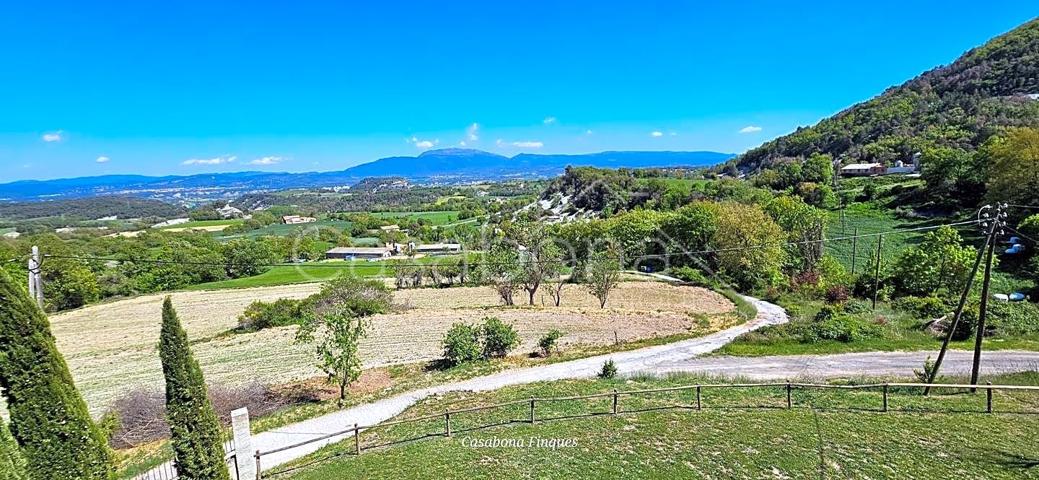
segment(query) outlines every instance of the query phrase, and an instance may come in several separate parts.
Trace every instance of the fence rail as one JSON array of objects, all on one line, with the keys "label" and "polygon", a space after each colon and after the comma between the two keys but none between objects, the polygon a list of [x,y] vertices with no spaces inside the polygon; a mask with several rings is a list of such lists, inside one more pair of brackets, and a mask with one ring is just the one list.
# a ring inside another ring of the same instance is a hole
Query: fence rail
[{"label": "fence rail", "polygon": [[[700,384],[648,389],[606,392],[584,395],[553,397],[533,397],[501,403],[445,411],[440,413],[376,423],[365,426],[355,425],[351,428],[313,438],[280,448],[264,451],[257,450],[254,455],[258,472],[262,471],[261,458],[266,456],[337,437],[353,436],[354,442],[353,454],[358,455],[366,449],[361,447],[361,434],[366,431],[398,425],[417,423],[442,418],[444,423],[442,433],[427,435],[452,437],[452,417],[461,414],[506,408],[529,404],[529,418],[522,423],[537,423],[536,408],[538,403],[548,403],[612,398],[612,406],[609,411],[600,414],[636,413],[643,410],[620,410],[620,398],[661,393],[695,391],[696,405],[671,405],[662,408],[692,408],[698,410],[704,409],[702,395],[705,390],[764,388],[781,388],[785,390],[786,408],[793,408],[794,404],[792,396],[792,390],[880,390],[882,395],[882,412],[889,412],[890,388],[924,388],[954,390],[986,390],[986,413],[993,413],[993,391],[1026,391],[1039,393],[1039,386],[1007,385],[932,384],[922,383],[880,383],[849,385],[839,385],[791,382],[774,382],[770,383],[728,383]],[[292,468],[272,475],[280,475],[296,469]]]}]

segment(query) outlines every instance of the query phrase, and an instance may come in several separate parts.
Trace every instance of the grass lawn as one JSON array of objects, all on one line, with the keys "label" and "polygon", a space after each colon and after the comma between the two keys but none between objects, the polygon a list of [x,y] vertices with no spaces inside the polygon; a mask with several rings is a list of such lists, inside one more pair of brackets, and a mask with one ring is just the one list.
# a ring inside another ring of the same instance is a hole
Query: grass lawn
[{"label": "grass lawn", "polygon": [[445,225],[457,221],[459,212],[455,211],[428,211],[424,212],[414,211],[412,212],[373,212],[372,215],[378,218],[387,220],[404,219],[425,219],[429,221],[434,225]]},{"label": "grass lawn", "polygon": [[[946,391],[924,399],[916,390],[892,390],[889,413],[880,412],[880,393],[873,391],[793,390],[794,408],[786,411],[784,389],[772,387],[737,390],[703,390],[703,410],[667,407],[695,404],[692,391],[620,397],[621,415],[609,415],[610,397],[537,404],[538,424],[526,423],[530,408],[524,403],[502,409],[453,415],[453,438],[443,437],[443,418],[367,430],[362,435],[363,448],[379,447],[354,456],[350,441],[328,447],[295,464],[275,468],[287,474],[264,477],[315,480],[359,478],[487,478],[832,478],[1039,478],[1038,415],[1018,412],[1039,412],[1039,395],[1032,393],[995,393],[995,414],[984,414],[985,396]],[[405,411],[400,418],[415,418],[454,409],[539,397],[553,397],[708,383],[707,379],[684,376],[551,382],[482,393],[458,393],[430,399]],[[1039,377],[1033,373],[1001,378],[1000,383],[1037,384]],[[495,439],[513,442],[504,447],[479,446]],[[551,448],[552,441],[566,441],[566,446]]]},{"label": "grass lawn", "polygon": [[[312,263],[303,263],[298,265],[273,267],[261,274],[255,276],[202,284],[191,286],[187,290],[215,290],[231,288],[241,288],[271,286],[327,281],[343,275],[349,275],[366,278],[383,277],[393,277],[393,272],[389,263],[384,261],[370,262],[363,260],[353,261],[336,261]],[[440,261],[454,261],[459,257],[451,256],[440,256],[438,257],[423,257],[412,261],[426,264],[430,264]]]}]

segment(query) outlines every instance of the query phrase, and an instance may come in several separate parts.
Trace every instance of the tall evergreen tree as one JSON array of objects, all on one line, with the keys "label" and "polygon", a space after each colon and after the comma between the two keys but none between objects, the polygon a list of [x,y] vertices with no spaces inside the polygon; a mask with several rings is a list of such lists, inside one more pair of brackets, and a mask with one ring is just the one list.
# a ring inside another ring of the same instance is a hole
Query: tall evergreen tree
[{"label": "tall evergreen tree", "polygon": [[46,317],[27,293],[8,273],[0,269],[0,385],[6,400],[11,421],[10,430],[19,445],[30,478],[34,480],[95,480],[108,479],[113,475],[114,467],[104,436],[91,419],[84,401],[76,389],[66,364],[57,349]]},{"label": "tall evergreen tree", "polygon": [[11,435],[4,421],[0,418],[0,480],[26,480],[24,461],[16,443]]},{"label": "tall evergreen tree", "polygon": [[191,353],[186,333],[182,327],[172,304],[171,297],[166,297],[163,306],[159,348],[166,384],[166,398],[167,420],[171,430],[171,441],[174,451],[175,465],[181,478],[192,480],[229,480],[229,473],[223,459],[224,452],[222,446],[219,421],[208,398],[202,371]]}]

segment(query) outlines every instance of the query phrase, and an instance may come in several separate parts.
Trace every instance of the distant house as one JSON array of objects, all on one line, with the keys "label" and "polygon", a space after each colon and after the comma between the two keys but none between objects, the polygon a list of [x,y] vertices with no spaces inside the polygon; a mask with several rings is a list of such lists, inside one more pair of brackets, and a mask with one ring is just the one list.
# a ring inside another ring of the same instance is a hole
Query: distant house
[{"label": "distant house", "polygon": [[223,207],[216,210],[216,211],[221,217],[225,219],[234,218],[239,218],[244,215],[243,211],[235,207],[233,207],[228,204]]},{"label": "distant house", "polygon": [[388,247],[338,247],[328,250],[325,254],[325,259],[353,260],[358,259],[375,260],[388,258],[392,256],[392,249]]},{"label": "distant house", "polygon": [[414,253],[419,254],[433,255],[452,254],[461,252],[462,248],[461,244],[453,243],[437,243],[433,244],[428,244],[416,245],[412,247]]},{"label": "distant house", "polygon": [[887,168],[883,165],[879,163],[858,163],[845,166],[841,168],[840,173],[843,176],[865,176],[882,175],[887,172]]},{"label": "distant house", "polygon": [[317,219],[312,217],[308,217],[295,215],[282,216],[283,223],[288,224],[300,224],[313,223],[317,221]]},{"label": "distant house", "polygon": [[894,166],[886,169],[886,174],[911,174],[917,172],[917,165],[913,164],[906,164],[901,161],[897,161]]}]

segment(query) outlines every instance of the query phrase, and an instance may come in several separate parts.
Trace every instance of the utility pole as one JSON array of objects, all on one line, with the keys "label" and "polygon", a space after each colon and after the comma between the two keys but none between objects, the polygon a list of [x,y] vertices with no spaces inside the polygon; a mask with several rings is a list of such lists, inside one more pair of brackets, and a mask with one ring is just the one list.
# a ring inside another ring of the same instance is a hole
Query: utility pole
[{"label": "utility pole", "polygon": [[43,308],[44,304],[43,287],[41,269],[40,255],[38,246],[33,246],[28,264],[28,280],[29,294],[37,303],[40,308]]},{"label": "utility pole", "polygon": [[[993,236],[990,240],[988,248],[987,258],[985,268],[981,296],[971,375],[971,385],[977,385],[980,370],[981,352],[986,323],[990,284],[991,280],[991,272],[997,235],[1002,235],[1002,228],[1005,222],[1006,214],[1004,204],[999,204],[997,209],[993,223],[997,230],[993,230]],[[976,392],[976,388],[971,388],[971,393]]]},{"label": "utility pole", "polygon": [[872,301],[872,309],[875,311],[878,298],[879,288],[879,276],[881,268],[882,258],[882,251],[883,235],[879,235],[878,238],[875,271],[875,277],[874,282],[875,284],[874,293]]},{"label": "utility pole", "polygon": [[[932,384],[936,378],[952,337],[959,323],[975,278],[981,263],[985,256],[986,250],[994,241],[995,233],[999,224],[998,220],[993,222],[987,211],[993,207],[986,205],[979,210],[978,216],[982,227],[988,229],[985,243],[979,250],[970,274],[963,289],[958,305],[933,368],[926,383]],[[930,386],[924,388],[924,395],[929,395]]]}]

